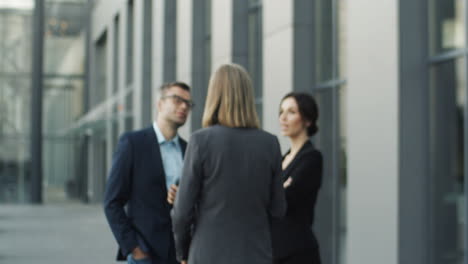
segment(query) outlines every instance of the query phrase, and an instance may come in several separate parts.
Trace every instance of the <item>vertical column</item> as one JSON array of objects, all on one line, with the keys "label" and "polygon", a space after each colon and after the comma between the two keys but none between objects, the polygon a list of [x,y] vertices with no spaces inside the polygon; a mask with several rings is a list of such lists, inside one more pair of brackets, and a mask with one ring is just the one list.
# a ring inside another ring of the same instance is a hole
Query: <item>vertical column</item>
[{"label": "vertical column", "polygon": [[143,60],[145,55],[144,52],[144,23],[144,2],[147,0],[133,0],[133,26],[133,37],[134,35],[133,44],[134,49],[133,66],[133,76],[133,112],[134,118],[133,129],[139,129],[144,126],[149,125],[143,122],[143,89],[143,70],[144,72],[143,65],[144,65]]},{"label": "vertical column", "polygon": [[178,0],[164,0],[164,17],[163,46],[164,51],[163,55],[164,63],[163,74],[163,78],[164,82],[172,82],[176,80],[176,76],[177,42],[177,24],[178,10],[177,12]]},{"label": "vertical column", "polygon": [[249,6],[247,0],[222,0],[220,1],[212,1],[212,50],[212,62],[213,70],[217,69],[220,65],[227,63],[236,63],[241,65],[246,68],[248,67],[248,10]]},{"label": "vertical column", "polygon": [[[191,85],[192,79],[192,39],[193,21],[192,17],[193,7],[192,9],[193,0],[178,0],[176,11],[177,15],[176,30],[177,47],[176,66],[176,79],[185,82]],[[179,132],[183,138],[188,139],[191,130],[191,126],[190,122],[191,116],[189,116],[186,123],[179,131]]]},{"label": "vertical column", "polygon": [[348,55],[348,84],[347,113],[348,129],[347,133],[348,143],[348,175],[349,180],[347,213],[348,217],[347,263],[352,264],[371,263],[394,264],[398,263],[398,192],[399,170],[398,166],[399,126],[398,119],[399,107],[398,88],[399,84],[398,59],[398,1],[392,0],[383,1],[363,0],[348,1],[348,15],[347,19],[348,35],[347,47]]},{"label": "vertical column", "polygon": [[232,62],[232,38],[233,24],[232,26],[233,18],[233,0],[217,0],[212,2],[212,47],[212,69],[215,70],[221,65],[223,64]]},{"label": "vertical column", "polygon": [[152,96],[152,4],[152,0],[144,0],[143,13],[143,17],[139,20],[143,20],[143,24],[142,31],[143,29],[142,48],[143,52],[142,57],[142,72],[139,74],[142,75],[142,88],[141,99],[142,125],[147,126],[152,123],[152,110],[151,108],[152,104],[151,100]]},{"label": "vertical column", "polygon": [[[464,160],[463,158],[464,168],[464,204],[464,232],[463,236],[464,240],[464,264],[468,264],[468,81],[465,85],[465,106],[463,112],[464,116],[463,121],[464,134],[463,135],[464,147],[463,145],[464,155]],[[465,1],[464,7],[465,25],[465,46],[468,45],[468,5]],[[465,53],[465,76],[468,76],[468,55]]]},{"label": "vertical column", "polygon": [[248,18],[249,5],[248,0],[234,0],[232,3],[232,40],[232,62],[242,65],[244,68],[248,69],[248,56],[252,56],[248,53],[248,30],[249,30],[248,26],[249,16]]},{"label": "vertical column", "polygon": [[399,52],[399,69],[400,81],[399,98],[400,110],[399,115],[400,123],[399,132],[400,136],[399,143],[399,159],[400,169],[399,192],[399,259],[398,263],[405,264],[423,264],[430,263],[428,256],[429,240],[428,232],[430,217],[428,210],[429,197],[428,193],[429,187],[429,112],[428,56],[427,1],[423,0],[408,1],[399,0]]},{"label": "vertical column", "polygon": [[95,175],[94,164],[95,155],[94,146],[93,134],[91,129],[86,130],[86,138],[85,136],[87,146],[85,152],[86,150],[87,163],[88,167],[87,168],[87,189],[85,198],[86,202],[93,202],[94,196],[95,183],[94,176]]},{"label": "vertical column", "polygon": [[192,97],[197,106],[191,111],[191,129],[194,131],[201,128],[202,118],[210,74],[209,63],[212,61],[208,61],[211,57],[211,50],[209,46],[210,39],[207,39],[211,31],[209,27],[211,27],[210,18],[207,18],[211,13],[209,9],[211,8],[210,1],[204,0],[193,0],[192,23],[192,76],[191,81],[192,93]]},{"label": "vertical column", "polygon": [[125,97],[125,116],[124,123],[125,131],[135,129],[135,121],[134,102],[135,94],[134,71],[135,49],[134,43],[135,29],[134,19],[135,15],[135,5],[134,0],[129,0],[126,6],[125,17],[126,15],[125,32],[125,58],[124,62],[125,72],[125,87],[128,92]]},{"label": "vertical column", "polygon": [[92,0],[88,0],[86,8],[86,26],[85,31],[86,29],[85,36],[85,58],[84,62],[85,66],[84,72],[85,76],[84,84],[83,101],[83,112],[86,113],[90,110],[90,98],[89,98],[91,83],[91,66],[92,64],[90,58],[91,58],[92,42],[92,7],[93,5]]},{"label": "vertical column", "polygon": [[[107,81],[106,80],[105,94],[103,102],[113,101],[114,95],[113,91],[115,83],[114,71],[115,63],[117,63],[116,59],[114,55],[115,43],[114,41],[116,32],[115,33],[114,20],[112,18],[109,22],[106,35],[107,35],[106,54],[105,56],[106,60],[106,71],[105,73]],[[113,128],[113,114],[114,104],[107,103],[105,113],[103,113],[105,120],[105,128],[103,134],[99,140],[100,142],[103,141],[107,142],[106,147],[103,151],[107,153],[105,161],[105,168],[111,168],[112,156],[114,146],[112,130]],[[102,177],[106,180],[106,175],[95,175],[98,177]]]},{"label": "vertical column", "polygon": [[[276,134],[280,131],[278,120],[279,103],[282,97],[287,93],[293,90],[294,81],[294,55],[293,44],[294,30],[293,15],[294,1],[264,1],[263,4],[264,11],[263,16],[264,33],[263,40],[264,49],[263,62],[263,118],[263,128],[267,131]],[[279,138],[284,151],[289,143],[284,137],[283,137]]]},{"label": "vertical column", "polygon": [[32,102],[31,111],[31,203],[40,204],[43,202],[42,187],[42,104],[43,70],[44,36],[43,30],[44,24],[44,0],[36,0],[35,3],[33,25],[33,45],[32,76],[31,80],[32,94],[31,98]]},{"label": "vertical column", "polygon": [[294,27],[293,40],[293,89],[296,91],[310,92],[313,88],[315,83],[315,67],[316,63],[315,58],[315,48],[316,42],[321,41],[317,39],[314,39],[315,31],[314,16],[310,15],[315,13],[315,1],[303,0],[295,0],[293,10]]},{"label": "vertical column", "polygon": [[166,65],[164,61],[165,51],[165,45],[164,47],[165,40],[164,36],[166,28],[165,25],[165,18],[166,14],[165,9],[165,0],[158,0],[153,2],[153,28],[152,32],[153,42],[153,48],[152,57],[153,61],[152,74],[153,78],[152,79],[153,84],[152,105],[153,121],[157,113],[157,99],[159,88],[164,81],[163,75],[167,65]]},{"label": "vertical column", "polygon": [[126,47],[127,43],[126,39],[128,27],[128,11],[127,13],[128,5],[124,4],[120,10],[119,15],[120,19],[119,34],[119,50],[117,51],[119,55],[119,63],[117,81],[119,98],[118,103],[118,131],[119,137],[125,130],[125,118],[124,116],[126,112],[125,101],[126,96],[124,91],[126,90],[126,62],[127,64]]},{"label": "vertical column", "polygon": [[[92,0],[87,0],[86,26],[85,49],[85,62],[84,60],[85,68],[84,72],[85,76],[84,84],[83,101],[84,104],[83,109],[83,113],[87,113],[90,109],[90,92],[92,79],[91,76],[91,70],[93,63],[91,62],[92,54],[92,17],[93,4]],[[80,161],[79,165],[81,169],[82,175],[80,175],[79,192],[80,199],[84,202],[88,202],[88,194],[89,160],[87,156],[88,152],[89,144],[89,135],[85,131],[82,135],[79,145],[82,149],[80,155]]]}]

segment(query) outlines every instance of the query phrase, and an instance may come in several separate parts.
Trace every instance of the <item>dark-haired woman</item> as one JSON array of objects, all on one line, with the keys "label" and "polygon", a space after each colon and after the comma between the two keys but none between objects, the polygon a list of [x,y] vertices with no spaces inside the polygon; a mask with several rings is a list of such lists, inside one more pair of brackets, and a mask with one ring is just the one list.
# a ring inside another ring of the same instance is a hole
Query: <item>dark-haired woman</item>
[{"label": "dark-haired woman", "polygon": [[310,137],[317,133],[318,107],[313,97],[305,93],[289,93],[281,100],[279,119],[282,135],[288,137],[292,146],[284,156],[282,162],[282,178],[288,207],[285,218],[281,220],[274,220],[272,226],[273,255],[275,264],[292,264],[296,263],[319,264],[320,258],[318,242],[312,230],[312,226],[314,219],[314,209],[322,180],[322,155],[313,145],[310,141]]}]

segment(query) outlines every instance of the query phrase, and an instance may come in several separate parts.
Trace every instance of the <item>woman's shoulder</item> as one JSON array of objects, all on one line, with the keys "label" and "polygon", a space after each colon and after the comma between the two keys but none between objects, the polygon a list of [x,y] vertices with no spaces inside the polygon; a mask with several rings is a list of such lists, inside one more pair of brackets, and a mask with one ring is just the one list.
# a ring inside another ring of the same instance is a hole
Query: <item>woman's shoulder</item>
[{"label": "woman's shoulder", "polygon": [[206,128],[202,128],[192,133],[189,138],[189,143],[191,142],[193,145],[196,141],[198,143],[204,141],[208,138],[210,138],[213,133],[213,127],[208,127]]},{"label": "woman's shoulder", "polygon": [[311,142],[307,142],[304,146],[302,150],[298,153],[297,158],[310,160],[311,159],[317,159],[322,160],[323,158],[323,156],[320,150],[316,149],[312,143]]},{"label": "woman's shoulder", "polygon": [[200,139],[213,137],[214,136],[228,132],[229,127],[226,127],[218,125],[214,125],[212,126],[211,126],[199,129],[192,133],[190,138],[191,140],[196,139],[200,140]]},{"label": "woman's shoulder", "polygon": [[196,137],[213,136],[217,134],[249,134],[254,135],[261,138],[267,138],[271,140],[277,140],[276,136],[272,134],[261,129],[255,128],[228,127],[220,125],[216,125],[212,126],[200,129],[194,132],[191,137]]},{"label": "woman's shoulder", "polygon": [[277,139],[276,135],[273,134],[262,129],[253,129],[253,133],[255,133],[260,137],[262,137],[266,139],[271,140],[277,141]]}]

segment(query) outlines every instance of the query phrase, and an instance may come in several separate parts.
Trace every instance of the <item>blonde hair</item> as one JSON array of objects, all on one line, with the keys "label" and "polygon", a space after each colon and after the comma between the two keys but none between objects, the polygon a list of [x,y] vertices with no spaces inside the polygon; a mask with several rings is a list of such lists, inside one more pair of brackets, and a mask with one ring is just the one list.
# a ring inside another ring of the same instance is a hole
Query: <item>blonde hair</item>
[{"label": "blonde hair", "polygon": [[255,107],[252,83],[248,73],[242,66],[235,64],[226,64],[219,67],[211,77],[209,84],[205,107],[202,121],[203,127],[207,127],[218,124],[229,127],[259,128],[259,121]]}]

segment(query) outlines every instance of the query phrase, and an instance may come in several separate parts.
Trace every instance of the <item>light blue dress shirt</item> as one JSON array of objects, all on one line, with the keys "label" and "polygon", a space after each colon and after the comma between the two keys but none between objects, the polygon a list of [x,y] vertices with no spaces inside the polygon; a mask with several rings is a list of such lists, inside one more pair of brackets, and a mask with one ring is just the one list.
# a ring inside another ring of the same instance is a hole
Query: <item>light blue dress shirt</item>
[{"label": "light blue dress shirt", "polygon": [[179,136],[177,135],[172,139],[168,141],[164,136],[155,122],[154,121],[153,127],[156,134],[160,148],[161,155],[166,179],[166,186],[169,190],[170,185],[176,183],[177,179],[180,179],[182,171],[183,161],[183,155],[179,140]]}]

